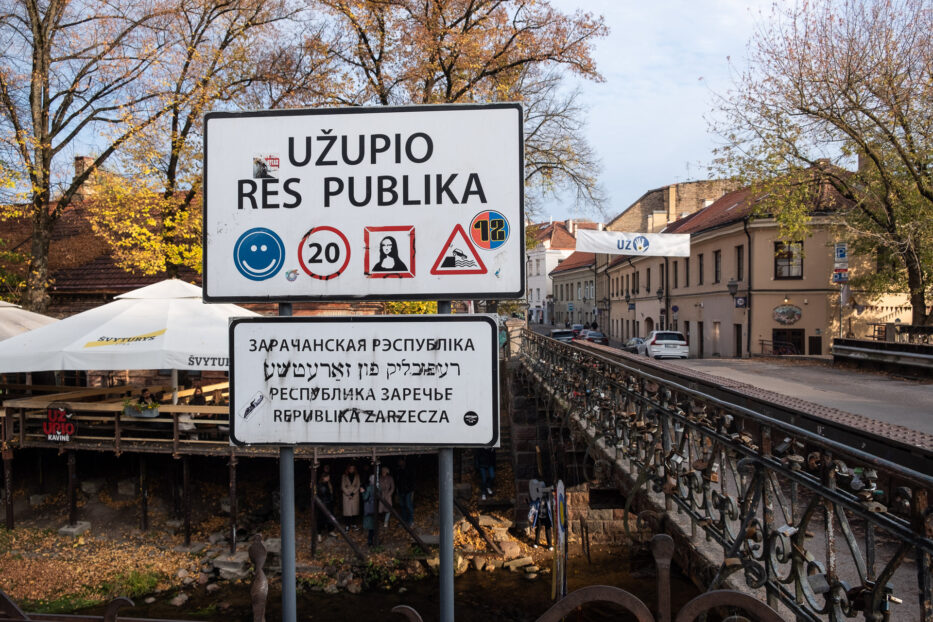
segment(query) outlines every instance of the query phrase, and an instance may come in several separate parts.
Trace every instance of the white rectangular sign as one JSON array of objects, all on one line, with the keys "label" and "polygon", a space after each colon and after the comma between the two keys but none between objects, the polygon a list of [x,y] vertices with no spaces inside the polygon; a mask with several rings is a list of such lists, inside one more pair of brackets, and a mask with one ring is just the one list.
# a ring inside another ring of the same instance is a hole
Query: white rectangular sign
[{"label": "white rectangular sign", "polygon": [[210,302],[390,299],[518,298],[524,296],[524,243],[522,110],[519,104],[495,104],[267,111],[239,113],[209,113],[205,118],[203,297]]},{"label": "white rectangular sign", "polygon": [[665,234],[633,233],[610,231],[601,231],[578,229],[576,233],[576,250],[586,252],[605,254],[621,254],[635,256],[690,257],[690,234]]},{"label": "white rectangular sign", "polygon": [[236,318],[230,324],[231,382],[231,440],[237,444],[491,446],[499,445],[497,322],[490,315],[465,316],[422,316],[286,317]]}]

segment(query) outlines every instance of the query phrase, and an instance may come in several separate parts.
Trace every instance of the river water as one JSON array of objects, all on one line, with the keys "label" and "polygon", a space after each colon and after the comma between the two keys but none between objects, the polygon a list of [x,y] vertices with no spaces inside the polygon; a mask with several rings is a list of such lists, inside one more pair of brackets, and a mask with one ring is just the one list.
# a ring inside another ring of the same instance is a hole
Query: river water
[{"label": "river water", "polygon": [[[455,579],[455,614],[457,622],[496,621],[533,622],[551,606],[551,574],[542,574],[535,580],[526,579],[524,574],[500,570],[493,572],[479,572],[472,569]],[[298,598],[298,619],[302,621],[325,622],[355,622],[404,620],[390,612],[395,605],[404,604],[414,607],[427,622],[438,620],[439,600],[438,579],[434,576],[405,584],[403,594],[398,589],[366,591],[357,595],[342,592],[335,594],[313,591],[300,592]],[[589,564],[582,558],[570,559],[567,585],[569,592],[588,585],[611,585],[627,590],[643,600],[653,611],[656,607],[657,595],[653,562],[647,555],[630,561],[627,552],[611,555],[604,553]],[[252,620],[247,583],[228,585],[211,595],[198,590],[185,605],[179,608],[167,604],[172,594],[161,596],[155,604],[121,611],[120,615],[211,620],[235,622]],[[582,621],[634,621],[613,604],[591,604],[571,619]],[[700,592],[685,577],[675,572],[672,578],[672,606],[674,612]],[[270,590],[266,617],[270,622],[281,620],[281,597],[276,584]]]}]

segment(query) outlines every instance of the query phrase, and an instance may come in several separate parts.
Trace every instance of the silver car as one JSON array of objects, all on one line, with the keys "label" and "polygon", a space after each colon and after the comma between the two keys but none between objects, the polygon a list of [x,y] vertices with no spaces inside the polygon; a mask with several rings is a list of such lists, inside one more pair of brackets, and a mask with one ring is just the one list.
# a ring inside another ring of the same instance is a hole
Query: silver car
[{"label": "silver car", "polygon": [[688,358],[689,354],[689,350],[687,342],[683,334],[679,332],[666,330],[664,331],[653,331],[645,338],[644,342],[638,345],[638,353],[658,359],[663,358]]}]

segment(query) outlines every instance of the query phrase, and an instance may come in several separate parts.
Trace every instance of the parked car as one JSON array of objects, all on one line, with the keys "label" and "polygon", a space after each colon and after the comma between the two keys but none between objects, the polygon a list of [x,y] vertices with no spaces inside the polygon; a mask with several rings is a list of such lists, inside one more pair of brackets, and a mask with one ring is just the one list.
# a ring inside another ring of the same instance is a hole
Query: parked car
[{"label": "parked car", "polygon": [[550,337],[559,341],[564,342],[569,342],[573,340],[574,334],[572,330],[568,329],[554,329],[550,331]]},{"label": "parked car", "polygon": [[583,330],[584,330],[583,324],[572,324],[571,327],[574,337],[575,337]]},{"label": "parked car", "polygon": [[576,341],[585,341],[605,345],[609,345],[608,339],[602,332],[595,330],[583,330],[573,339]]},{"label": "parked car", "polygon": [[623,347],[624,351],[636,354],[640,353],[640,346],[644,343],[644,339],[637,337],[632,337]]},{"label": "parked car", "polygon": [[689,352],[687,341],[682,333],[674,331],[652,331],[645,339],[643,343],[638,346],[640,354],[658,359],[663,358],[688,358]]}]

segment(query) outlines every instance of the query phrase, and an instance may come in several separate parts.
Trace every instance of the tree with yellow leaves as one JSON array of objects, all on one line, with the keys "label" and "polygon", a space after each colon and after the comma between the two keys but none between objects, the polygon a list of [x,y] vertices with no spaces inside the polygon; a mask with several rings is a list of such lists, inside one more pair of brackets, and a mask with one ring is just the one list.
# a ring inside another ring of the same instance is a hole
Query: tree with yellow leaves
[{"label": "tree with yellow leaves", "polygon": [[561,87],[566,72],[591,80],[601,80],[592,57],[592,43],[608,33],[602,19],[587,13],[563,14],[544,0],[320,0],[342,34],[335,42],[333,53],[340,62],[343,89],[332,96],[332,103],[347,105],[386,105],[523,101],[525,112],[526,161],[525,182],[532,195],[552,193],[566,188],[574,191],[579,203],[600,207],[603,199],[596,177],[598,162],[582,135],[583,114],[574,92],[564,93]]},{"label": "tree with yellow leaves", "polygon": [[[121,147],[114,174],[99,177],[91,219],[96,232],[109,242],[118,265],[131,272],[175,276],[182,267],[201,270],[201,227],[202,121],[205,113],[230,103],[247,102],[273,107],[287,100],[295,90],[308,87],[309,80],[321,80],[317,65],[302,57],[302,45],[292,49],[287,33],[294,30],[299,13],[282,0],[178,0],[168,23],[173,43],[164,50],[160,64],[144,78],[163,93],[161,103],[170,111]],[[298,53],[284,51],[298,48]],[[283,73],[289,77],[283,84]]]},{"label": "tree with yellow leaves", "polygon": [[[160,3],[113,3],[106,0],[26,0],[6,3],[0,19],[0,40],[6,42],[0,60],[0,155],[3,162],[4,216],[26,218],[31,224],[32,232],[23,302],[26,307],[40,312],[48,307],[49,251],[53,226],[87,181],[119,147],[167,112],[160,89],[143,88],[142,78],[156,66],[168,42],[163,33],[171,8]],[[90,166],[73,177],[69,155],[82,139],[98,141],[99,151]]]}]

